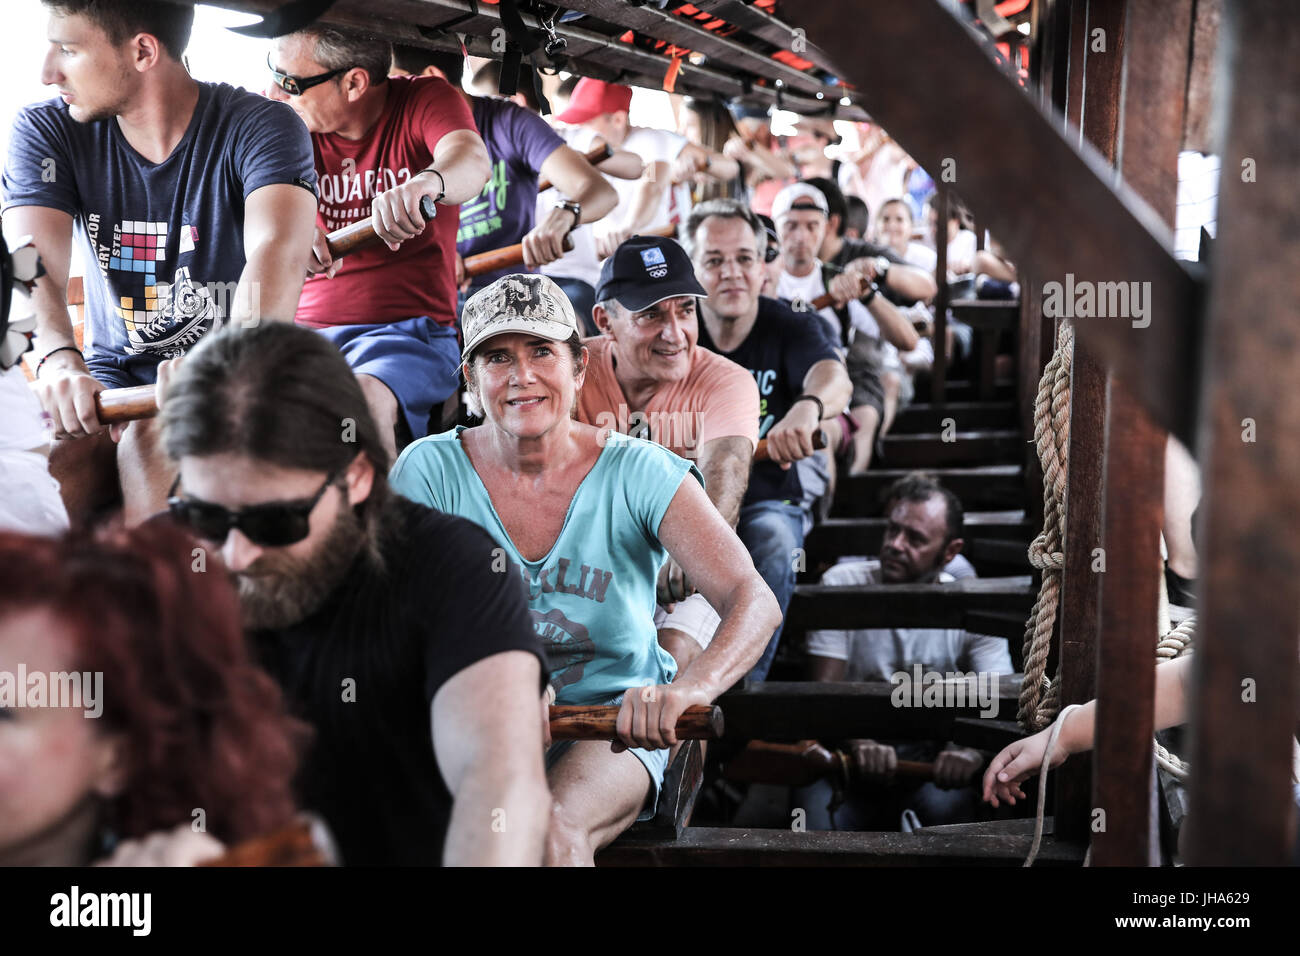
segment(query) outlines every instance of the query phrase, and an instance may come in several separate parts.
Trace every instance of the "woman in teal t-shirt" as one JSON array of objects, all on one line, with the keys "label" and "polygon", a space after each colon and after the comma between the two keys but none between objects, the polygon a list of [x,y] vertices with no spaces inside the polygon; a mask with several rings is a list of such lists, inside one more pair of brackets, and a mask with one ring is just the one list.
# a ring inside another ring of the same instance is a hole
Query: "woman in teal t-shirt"
[{"label": "woman in teal t-shirt", "polygon": [[[500,545],[500,571],[521,576],[538,631],[548,650],[552,685],[561,704],[619,703],[619,743],[556,743],[547,753],[548,779],[555,802],[546,855],[549,863],[591,863],[596,850],[610,842],[639,816],[652,814],[679,716],[689,705],[710,703],[751,668],[780,621],[779,607],[740,541],[709,501],[696,468],[659,445],[613,433],[601,441],[601,431],[571,419],[587,363],[571,304],[550,279],[535,274],[503,277],[468,300],[463,318],[465,375],[486,419],[483,426],[425,438],[408,446],[391,471],[392,487],[411,499],[479,523]],[[658,572],[669,552],[723,619],[710,646],[677,675],[673,657],[659,646],[653,620]]]}]

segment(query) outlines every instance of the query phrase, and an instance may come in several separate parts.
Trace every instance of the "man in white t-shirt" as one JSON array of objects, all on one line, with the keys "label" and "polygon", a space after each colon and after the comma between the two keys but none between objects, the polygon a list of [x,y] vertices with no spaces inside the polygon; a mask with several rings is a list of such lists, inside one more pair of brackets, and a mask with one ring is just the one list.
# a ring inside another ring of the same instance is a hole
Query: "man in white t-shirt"
[{"label": "man in white t-shirt", "polygon": [[862,298],[845,294],[857,281],[846,281],[818,259],[828,223],[828,203],[822,191],[807,183],[796,183],[782,189],[773,202],[773,217],[781,243],[783,272],[777,287],[777,296],[806,305],[828,291],[834,296],[834,304],[818,311],[832,340],[840,343],[847,353],[846,363],[854,388],[849,412],[860,429],[854,436],[850,474],[864,472],[870,463],[876,432],[883,419],[884,391],[881,381],[882,347],[887,342],[904,351],[914,348],[920,339],[915,330],[874,283]]},{"label": "man in white t-shirt", "polygon": [[[974,787],[984,760],[980,752],[948,743],[917,741],[895,742],[855,739],[845,745],[866,780],[831,818],[825,811],[830,795],[829,784],[815,784],[800,794],[812,828],[856,829],[897,828],[900,811],[911,808],[925,827],[969,819],[978,797]],[[899,672],[911,675],[918,664],[923,672],[1001,675],[1014,671],[1005,638],[971,634],[960,628],[877,628],[845,631],[812,631],[807,638],[811,679],[825,681],[889,681]],[[955,495],[928,476],[913,473],[897,481],[886,493],[887,524],[878,559],[850,558],[825,572],[820,583],[833,586],[951,583],[956,579],[943,568],[961,552],[963,509]],[[899,783],[886,787],[900,758],[934,762],[936,780],[916,786]]]}]

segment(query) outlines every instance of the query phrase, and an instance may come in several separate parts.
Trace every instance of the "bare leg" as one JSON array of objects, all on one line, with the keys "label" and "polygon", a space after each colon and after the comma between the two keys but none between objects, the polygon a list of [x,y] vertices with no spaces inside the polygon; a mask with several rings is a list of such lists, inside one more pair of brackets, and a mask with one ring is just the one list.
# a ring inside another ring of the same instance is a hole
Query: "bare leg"
[{"label": "bare leg", "polygon": [[50,475],[60,484],[60,491],[71,523],[74,527],[84,524],[102,509],[118,506],[121,496],[117,470],[117,448],[106,430],[96,435],[72,439],[60,439],[53,442],[49,460]]},{"label": "bare leg", "polygon": [[553,803],[545,856],[546,866],[593,866],[595,853],[615,839],[635,821],[650,791],[651,782],[643,763],[630,752],[613,753],[606,741],[577,741],[547,773]]},{"label": "bare leg", "polygon": [[1193,542],[1191,520],[1201,496],[1200,472],[1197,464],[1185,447],[1171,436],[1167,441],[1165,475],[1165,518],[1163,531],[1168,552],[1167,564],[1174,573],[1184,578],[1195,579],[1198,573],[1197,553]]},{"label": "bare leg", "polygon": [[400,410],[398,402],[392,391],[379,378],[364,373],[355,375],[365,397],[369,409],[378,429],[380,438],[390,462],[396,460],[396,445],[395,430]]},{"label": "bare leg", "polygon": [[129,527],[139,524],[166,508],[166,496],[177,474],[177,468],[164,451],[158,419],[144,419],[130,423],[117,447],[117,465],[122,489],[124,520]]},{"label": "bare leg", "polygon": [[861,429],[853,437],[853,459],[849,470],[851,474],[861,474],[869,468],[873,453],[876,428],[880,421],[880,413],[872,406],[858,406],[849,411]]},{"label": "bare leg", "polygon": [[898,409],[901,386],[900,372],[892,371],[882,373],[881,379],[883,388],[883,421],[880,431],[881,435],[886,434],[891,427]]}]

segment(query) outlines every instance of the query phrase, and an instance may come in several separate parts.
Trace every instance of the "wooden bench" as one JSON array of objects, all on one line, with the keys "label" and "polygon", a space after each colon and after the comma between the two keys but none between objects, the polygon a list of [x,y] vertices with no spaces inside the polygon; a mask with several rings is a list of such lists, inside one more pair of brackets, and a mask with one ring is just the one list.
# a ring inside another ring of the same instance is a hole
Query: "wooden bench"
[{"label": "wooden bench", "polygon": [[1019,302],[992,300],[963,299],[949,303],[953,317],[971,326],[974,330],[973,361],[975,376],[975,395],[982,400],[991,400],[997,391],[996,374],[996,363],[1001,335],[1005,331],[1017,332],[1019,324],[1020,308]]},{"label": "wooden bench", "polygon": [[964,465],[985,465],[997,463],[1016,463],[1024,458],[1025,444],[1018,430],[978,430],[974,431],[954,431],[947,439],[941,431],[911,434],[887,434],[883,440],[881,463],[891,468],[926,469]]},{"label": "wooden bench", "polygon": [[[798,831],[782,829],[721,828],[688,828],[678,838],[667,840],[627,835],[597,856],[598,866],[1020,866],[1032,842],[1033,820],[996,820],[980,823],[924,828],[913,833],[889,832]],[[1036,866],[1077,866],[1081,864],[1087,847],[1054,838],[1048,817]]]},{"label": "wooden bench", "polygon": [[[1024,508],[1023,468],[1018,465],[1002,464],[978,467],[925,469],[958,497],[968,511],[991,511]],[[832,514],[837,517],[871,517],[881,514],[881,495],[894,482],[916,469],[872,469],[864,474],[841,477],[832,507]]]},{"label": "wooden bench", "polygon": [[[999,379],[994,382],[991,394],[982,394],[979,381],[955,380],[946,381],[944,395],[946,404],[957,402],[1012,401],[1016,399],[1017,383],[1012,379]],[[929,385],[917,384],[917,395],[929,394]]]},{"label": "wooden bench", "polygon": [[[1009,621],[1020,620],[1020,634],[1036,594],[1031,577],[1026,575],[1003,578],[977,578],[946,584],[914,584],[847,586],[797,585],[788,609],[783,635],[794,635],[817,629],[859,629],[867,627],[901,627],[966,628],[971,612],[1006,614]],[[999,636],[1017,636],[1015,629]]]},{"label": "wooden bench", "polygon": [[1016,404],[1010,401],[988,402],[951,401],[942,403],[913,403],[897,413],[889,434],[894,435],[941,431],[945,426],[947,419],[952,419],[958,429],[965,431],[992,429],[1014,428],[1019,424]]}]

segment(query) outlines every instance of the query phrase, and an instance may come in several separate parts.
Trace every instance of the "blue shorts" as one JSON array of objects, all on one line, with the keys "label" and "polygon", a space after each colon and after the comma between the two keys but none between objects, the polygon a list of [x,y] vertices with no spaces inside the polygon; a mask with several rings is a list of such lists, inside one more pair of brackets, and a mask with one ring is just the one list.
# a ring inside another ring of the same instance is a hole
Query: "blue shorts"
[{"label": "blue shorts", "polygon": [[456,328],[438,324],[430,317],[422,317],[379,324],[352,324],[327,327],[316,330],[338,347],[354,373],[371,375],[384,383],[396,397],[414,440],[427,435],[429,417],[434,406],[441,404],[457,390],[459,383],[460,352]]},{"label": "blue shorts", "polygon": [[134,356],[117,356],[93,353],[83,356],[89,373],[100,383],[110,389],[133,387],[156,383],[157,367],[161,360],[143,361]]},{"label": "blue shorts", "polygon": [[[637,822],[651,819],[655,815],[671,748],[652,750],[633,748],[628,751],[641,762],[649,776],[652,787],[652,792],[637,818]],[[576,741],[565,740],[553,743],[545,752],[545,767],[548,772]],[[611,705],[621,704],[622,694],[610,700],[592,703]]]}]

